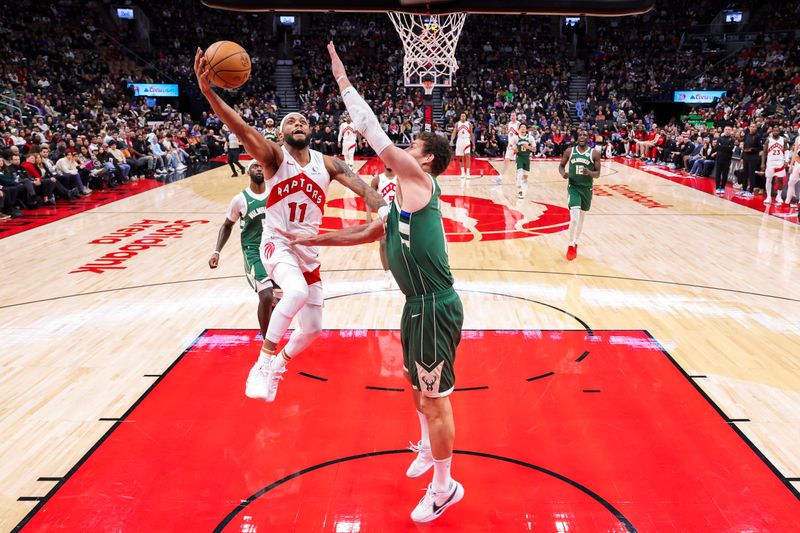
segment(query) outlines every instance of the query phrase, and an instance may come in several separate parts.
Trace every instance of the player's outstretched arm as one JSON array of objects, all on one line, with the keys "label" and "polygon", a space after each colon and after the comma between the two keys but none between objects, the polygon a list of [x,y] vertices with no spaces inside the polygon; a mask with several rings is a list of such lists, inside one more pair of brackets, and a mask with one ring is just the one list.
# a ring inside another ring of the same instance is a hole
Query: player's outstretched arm
[{"label": "player's outstretched arm", "polygon": [[566,171],[566,167],[568,162],[571,155],[572,149],[571,147],[563,152],[561,161],[559,165],[559,173],[564,179],[568,179],[568,174]]},{"label": "player's outstretched arm", "polygon": [[403,209],[408,212],[414,212],[424,207],[430,200],[433,190],[431,181],[414,157],[394,145],[381,127],[373,111],[358,93],[347,78],[344,66],[335,49],[334,43],[330,42],[327,47],[331,58],[332,72],[339,87],[343,99],[356,130],[361,133],[382,161],[396,172],[399,186],[402,191]]},{"label": "player's outstretched arm", "polygon": [[380,217],[367,224],[358,225],[331,232],[316,234],[300,234],[283,231],[281,228],[275,228],[278,232],[288,239],[291,246],[301,245],[306,246],[349,246],[373,242],[379,239],[384,235],[384,221]]},{"label": "player's outstretched arm", "polygon": [[[377,192],[379,184],[379,178],[377,174],[372,177],[374,178],[370,181],[370,187]],[[372,211],[368,204],[366,207],[366,222],[368,223],[372,221]]]},{"label": "player's outstretched arm", "polygon": [[375,188],[371,188],[365,181],[355,174],[351,168],[340,159],[328,156],[325,156],[325,161],[326,167],[332,177],[364,199],[368,208],[377,213],[381,214],[381,209],[386,212],[381,216],[385,217],[388,213],[388,207],[385,201]]},{"label": "player's outstretched arm", "polygon": [[217,268],[219,261],[220,253],[223,247],[224,247],[230,236],[234,222],[227,218],[225,219],[219,230],[215,250],[209,260],[209,267],[212,269]]},{"label": "player's outstretched arm", "polygon": [[266,169],[276,169],[282,161],[282,153],[278,144],[267,140],[254,128],[246,123],[212,88],[208,79],[209,73],[202,50],[198,48],[194,62],[194,69],[200,90],[222,122],[238,137],[249,154],[255,158]]}]

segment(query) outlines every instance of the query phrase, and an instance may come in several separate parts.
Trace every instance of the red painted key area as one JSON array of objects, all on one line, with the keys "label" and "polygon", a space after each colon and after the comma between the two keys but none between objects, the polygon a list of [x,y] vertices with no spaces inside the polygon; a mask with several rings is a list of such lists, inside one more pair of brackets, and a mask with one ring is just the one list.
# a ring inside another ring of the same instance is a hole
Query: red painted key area
[{"label": "red painted key area", "polygon": [[403,448],[420,434],[407,383],[403,379],[398,331],[326,330],[309,350],[292,362],[272,405],[244,397],[244,382],[260,346],[253,331],[208,330],[197,340],[24,521],[24,531],[179,531],[350,532],[435,530],[439,532],[494,531],[798,531],[799,496],[645,331],[465,331],[458,351],[456,392],[452,396],[457,429],[453,476],[466,487],[465,498],[432,524],[415,526],[408,517],[431,476],[408,480],[404,471],[414,456]]}]

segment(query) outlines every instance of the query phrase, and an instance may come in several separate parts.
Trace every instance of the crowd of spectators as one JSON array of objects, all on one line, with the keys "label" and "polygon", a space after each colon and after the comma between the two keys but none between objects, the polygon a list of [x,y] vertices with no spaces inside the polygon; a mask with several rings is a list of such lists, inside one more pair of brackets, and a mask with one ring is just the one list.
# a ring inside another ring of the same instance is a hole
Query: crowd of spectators
[{"label": "crowd of spectators", "polygon": [[[272,78],[280,43],[269,14],[236,14],[197,8],[195,0],[175,0],[159,4],[141,3],[152,25],[148,40],[143,41],[134,26],[112,20],[108,3],[64,0],[41,7],[32,0],[18,0],[16,13],[0,12],[0,90],[5,98],[0,106],[0,168],[4,214],[18,216],[19,210],[72,199],[99,187],[109,187],[140,178],[172,179],[189,165],[222,154],[226,137],[218,118],[205,111],[193,79],[192,64],[196,48],[220,39],[237,40],[252,54],[252,78],[241,90],[224,92],[224,98],[249,122],[262,128],[268,119],[278,120],[281,103]],[[460,112],[466,112],[475,132],[477,153],[488,156],[502,156],[507,138],[506,124],[512,111],[527,125],[537,145],[535,157],[557,157],[572,143],[579,125],[592,129],[592,144],[603,147],[603,155],[638,157],[702,175],[714,174],[723,128],[730,125],[734,148],[733,175],[745,172],[736,165],[751,123],[762,138],[777,124],[792,141],[800,120],[800,44],[791,34],[764,32],[752,45],[731,53],[696,37],[726,3],[719,0],[663,2],[643,17],[593,20],[594,28],[581,44],[588,80],[585,99],[569,102],[570,42],[551,24],[559,24],[555,17],[469,16],[457,51],[459,67],[452,87],[441,90],[443,121],[433,127],[448,138]],[[375,110],[387,134],[397,143],[408,143],[423,126],[423,90],[402,85],[402,44],[386,15],[325,15],[304,17],[303,33],[292,37],[295,86],[302,110],[312,120],[312,146],[328,154],[338,153],[338,131],[345,109],[330,75],[325,43],[334,40],[354,82]],[[674,89],[725,89],[726,96],[713,104],[692,109],[693,121],[672,119],[659,127],[653,112],[645,112],[648,101],[665,99]],[[178,101],[152,106],[126,89],[128,82],[178,82],[184,92],[184,107],[178,112]],[[744,1],[752,10],[751,24],[769,30],[782,28],[797,18],[799,6],[785,3],[771,19],[763,5]],[[743,192],[753,191],[750,177],[741,179]],[[7,104],[12,100],[23,104],[22,112]]]},{"label": "crowd of spectators", "polygon": [[43,6],[31,0],[18,0],[13,11],[0,11],[0,139],[0,218],[16,217],[39,206],[74,200],[99,188],[109,188],[146,178],[170,181],[186,175],[188,166],[223,154],[226,136],[217,117],[207,113],[178,112],[178,102],[149,105],[146,98],[134,98],[127,83],[179,83],[191,103],[197,91],[192,72],[193,57],[198,46],[205,46],[216,40],[234,37],[253,53],[253,78],[242,90],[226,92],[224,97],[248,120],[265,123],[267,118],[276,118],[280,104],[273,83],[276,48],[267,15],[221,13],[207,9],[198,10],[195,1],[179,0],[156,6],[142,3],[152,24],[149,47],[136,38],[134,26],[114,21],[108,4],[93,1],[63,0]]}]

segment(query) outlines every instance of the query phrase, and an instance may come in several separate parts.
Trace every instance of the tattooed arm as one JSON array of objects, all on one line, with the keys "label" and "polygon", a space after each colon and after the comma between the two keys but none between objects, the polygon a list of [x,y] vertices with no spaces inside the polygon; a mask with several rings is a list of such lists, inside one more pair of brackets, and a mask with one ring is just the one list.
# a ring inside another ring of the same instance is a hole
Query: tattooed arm
[{"label": "tattooed arm", "polygon": [[333,178],[363,198],[371,211],[378,213],[381,207],[388,207],[386,203],[379,193],[353,172],[351,168],[340,159],[326,156],[325,161],[326,168]]}]

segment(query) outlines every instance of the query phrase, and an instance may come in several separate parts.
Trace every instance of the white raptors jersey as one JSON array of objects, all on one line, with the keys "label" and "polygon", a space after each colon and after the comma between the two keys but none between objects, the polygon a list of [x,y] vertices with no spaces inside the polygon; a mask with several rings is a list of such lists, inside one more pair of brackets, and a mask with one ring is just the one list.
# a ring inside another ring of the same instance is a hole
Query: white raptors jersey
[{"label": "white raptors jersey", "polygon": [[769,168],[780,168],[784,167],[786,161],[785,156],[786,156],[785,149],[785,140],[782,136],[775,140],[772,136],[769,136],[767,140],[767,154],[766,163]]},{"label": "white raptors jersey", "polygon": [[459,141],[469,141],[471,138],[470,130],[470,126],[469,122],[462,122],[460,121],[456,123],[457,139]]},{"label": "white raptors jersey", "polygon": [[387,177],[385,173],[379,175],[378,187],[377,191],[384,199],[388,205],[391,205],[396,195],[397,179],[396,175],[391,178]]},{"label": "white raptors jersey", "polygon": [[515,141],[519,138],[519,134],[520,122],[518,121],[510,121],[508,124],[508,140],[509,144],[517,142]]},{"label": "white raptors jersey", "polygon": [[342,144],[342,150],[348,150],[354,148],[357,142],[357,133],[355,129],[352,124],[346,122],[341,125],[339,133],[339,140]]},{"label": "white raptors jersey", "polygon": [[[266,214],[263,225],[262,248],[266,247],[265,256],[269,259],[277,244],[287,246],[286,238],[276,232],[275,227],[293,233],[308,234],[317,234],[322,220],[327,191],[330,183],[330,176],[325,167],[323,153],[310,149],[310,161],[305,167],[301,166],[282,145],[283,161],[275,174],[270,193],[266,203]],[[298,264],[303,272],[311,272],[319,268],[318,247],[296,246],[292,248],[298,260]]]}]

